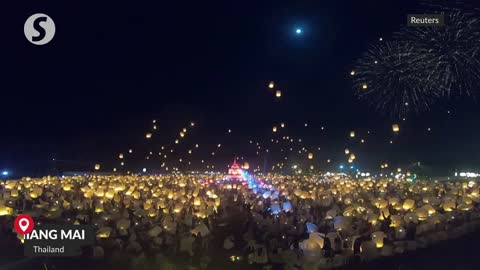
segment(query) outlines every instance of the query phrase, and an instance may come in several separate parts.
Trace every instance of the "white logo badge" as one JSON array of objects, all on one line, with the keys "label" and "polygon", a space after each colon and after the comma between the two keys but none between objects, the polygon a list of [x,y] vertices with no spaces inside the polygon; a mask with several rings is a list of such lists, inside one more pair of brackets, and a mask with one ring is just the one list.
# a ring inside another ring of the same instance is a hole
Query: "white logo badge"
[{"label": "white logo badge", "polygon": [[42,45],[46,44],[52,40],[55,34],[55,26],[54,22],[47,14],[38,13],[29,17],[26,21],[24,25],[24,33],[28,41],[36,45]]}]

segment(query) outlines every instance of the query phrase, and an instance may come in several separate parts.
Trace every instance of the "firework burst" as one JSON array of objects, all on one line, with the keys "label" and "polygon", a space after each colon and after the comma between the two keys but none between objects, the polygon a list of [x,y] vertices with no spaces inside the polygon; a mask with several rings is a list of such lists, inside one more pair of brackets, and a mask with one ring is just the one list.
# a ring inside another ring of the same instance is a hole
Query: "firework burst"
[{"label": "firework burst", "polygon": [[471,14],[467,14],[457,9],[442,9],[446,19],[446,25],[442,27],[406,27],[394,34],[392,42],[382,42],[372,47],[358,60],[355,68],[351,73],[356,96],[372,105],[375,109],[389,114],[395,118],[401,118],[410,112],[419,112],[428,109],[438,98],[467,95],[478,92],[480,77],[480,17]]},{"label": "firework burst", "polygon": [[423,59],[414,52],[415,48],[409,44],[404,42],[381,42],[380,44],[373,46],[361,57],[352,73],[355,93],[358,98],[366,101],[378,111],[386,112],[394,118],[400,118],[412,111],[417,112],[428,109],[433,100],[439,95],[438,89],[432,87],[433,83],[427,82],[430,80],[428,72],[423,67]]}]

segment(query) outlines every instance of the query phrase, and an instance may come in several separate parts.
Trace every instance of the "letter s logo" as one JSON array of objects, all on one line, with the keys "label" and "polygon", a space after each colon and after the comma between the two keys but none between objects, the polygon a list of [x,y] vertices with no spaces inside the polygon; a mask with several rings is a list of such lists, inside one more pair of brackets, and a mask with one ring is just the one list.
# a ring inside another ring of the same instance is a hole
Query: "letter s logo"
[{"label": "letter s logo", "polygon": [[46,44],[52,40],[55,34],[55,25],[52,19],[48,15],[40,13],[38,13],[29,17],[26,21],[24,27],[24,33],[28,41],[36,45],[42,45]]}]

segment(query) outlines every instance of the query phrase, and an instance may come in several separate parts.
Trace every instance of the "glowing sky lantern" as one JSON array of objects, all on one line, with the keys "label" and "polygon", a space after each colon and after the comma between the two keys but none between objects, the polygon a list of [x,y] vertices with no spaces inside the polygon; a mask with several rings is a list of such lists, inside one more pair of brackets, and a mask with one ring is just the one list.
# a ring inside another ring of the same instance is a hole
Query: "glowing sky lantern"
[{"label": "glowing sky lantern", "polygon": [[280,128],[284,128],[285,126],[286,125],[282,122],[280,126],[282,127]]},{"label": "glowing sky lantern", "polygon": [[399,132],[400,128],[398,124],[393,124],[392,127],[392,131],[396,133]]},{"label": "glowing sky lantern", "polygon": [[351,131],[350,133],[350,137],[353,138],[355,137],[355,131]]},{"label": "glowing sky lantern", "polygon": [[369,87],[368,86],[367,84],[363,84],[362,87],[363,90],[365,90]]},{"label": "glowing sky lantern", "polygon": [[275,95],[276,95],[277,98],[280,98],[282,96],[282,92],[279,90],[277,90]]},{"label": "glowing sky lantern", "polygon": [[247,170],[251,167],[249,167],[249,163],[248,162],[244,162],[243,166],[242,167],[243,169]]},{"label": "glowing sky lantern", "polygon": [[98,169],[99,171],[101,167],[100,164],[95,164],[94,169],[98,171]]},{"label": "glowing sky lantern", "polygon": [[275,86],[273,81],[270,81],[268,85],[268,87],[269,89],[273,89]]},{"label": "glowing sky lantern", "polygon": [[179,140],[177,138],[175,141],[175,144],[178,144],[179,142]]},{"label": "glowing sky lantern", "polygon": [[184,132],[180,132],[180,137],[182,137],[182,139],[185,135],[185,133]]},{"label": "glowing sky lantern", "polygon": [[124,154],[122,153],[119,154],[119,159],[123,159],[124,158]]},{"label": "glowing sky lantern", "polygon": [[273,126],[272,130],[273,132],[277,132],[277,127],[275,126]]},{"label": "glowing sky lantern", "polygon": [[131,149],[128,150],[129,153],[133,153],[133,150]]},{"label": "glowing sky lantern", "polygon": [[347,156],[350,152],[350,151],[347,147],[344,151]]},{"label": "glowing sky lantern", "polygon": [[356,74],[355,70],[352,70],[350,73],[351,76],[354,76]]},{"label": "glowing sky lantern", "polygon": [[313,159],[313,153],[308,153],[308,159]]},{"label": "glowing sky lantern", "polygon": [[148,139],[150,139],[152,137],[152,133],[148,133],[144,136]]}]

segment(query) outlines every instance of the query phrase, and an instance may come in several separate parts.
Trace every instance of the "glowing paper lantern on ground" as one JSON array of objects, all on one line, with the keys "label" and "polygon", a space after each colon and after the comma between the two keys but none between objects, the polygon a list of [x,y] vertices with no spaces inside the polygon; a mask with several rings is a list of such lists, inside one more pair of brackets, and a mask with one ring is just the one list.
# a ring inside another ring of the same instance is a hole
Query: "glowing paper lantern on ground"
[{"label": "glowing paper lantern on ground", "polygon": [[394,215],[390,217],[391,221],[390,227],[394,227],[397,228],[403,224],[403,221],[401,216],[399,215]]},{"label": "glowing paper lantern on ground", "polygon": [[70,191],[72,187],[72,185],[70,184],[66,184],[63,186],[63,190],[66,191]]},{"label": "glowing paper lantern on ground", "polygon": [[97,203],[97,205],[95,207],[95,213],[100,213],[104,211],[103,204],[99,203]]},{"label": "glowing paper lantern on ground", "polygon": [[12,181],[7,181],[6,185],[5,183],[5,188],[8,189],[12,190],[13,189],[16,187],[16,183],[18,182]]},{"label": "glowing paper lantern on ground", "polygon": [[306,224],[306,228],[308,233],[315,232],[319,231],[318,230],[318,226],[312,223],[308,222]]},{"label": "glowing paper lantern on ground", "polygon": [[419,220],[423,221],[427,219],[429,214],[428,215],[428,211],[424,208],[422,206],[421,208],[417,208],[415,211],[415,212],[417,215]]},{"label": "glowing paper lantern on ground", "polygon": [[43,192],[43,188],[37,186],[33,188],[32,192],[29,193],[31,194],[29,194],[31,198],[35,199],[41,196]]},{"label": "glowing paper lantern on ground", "polygon": [[201,201],[200,197],[195,197],[194,201],[194,205],[196,206],[200,206],[201,205]]},{"label": "glowing paper lantern on ground", "polygon": [[463,204],[458,205],[458,209],[462,210],[463,211],[469,211],[473,209],[473,205],[471,204],[461,203]]},{"label": "glowing paper lantern on ground", "polygon": [[12,215],[14,211],[13,212],[13,208],[5,206],[6,205],[0,205],[0,216],[10,216]]},{"label": "glowing paper lantern on ground", "polygon": [[183,208],[183,204],[180,202],[179,202],[175,204],[174,211],[175,213],[179,213],[182,209]]},{"label": "glowing paper lantern on ground", "polygon": [[391,205],[394,206],[398,204],[399,203],[399,199],[396,197],[390,197],[388,200]]},{"label": "glowing paper lantern on ground", "polygon": [[97,238],[109,238],[112,230],[112,228],[108,227],[103,227],[98,230],[100,231],[97,231]]},{"label": "glowing paper lantern on ground", "polygon": [[393,124],[392,127],[392,131],[396,133],[399,132],[400,129],[398,124]]},{"label": "glowing paper lantern on ground", "polygon": [[403,204],[402,208],[405,210],[410,210],[414,207],[415,203],[416,202],[412,199],[406,199]]},{"label": "glowing paper lantern on ground", "polygon": [[385,233],[382,231],[378,231],[373,233],[372,234],[372,240],[375,244],[377,248],[382,248],[384,244]]},{"label": "glowing paper lantern on ground", "polygon": [[455,201],[453,200],[447,200],[443,202],[442,206],[444,210],[444,211],[448,212],[453,211],[454,208],[455,210]]},{"label": "glowing paper lantern on ground", "polygon": [[[18,189],[12,189],[10,192],[10,196],[14,197],[12,198],[17,198],[18,196]],[[5,193],[3,196],[4,199],[8,199],[10,198],[7,198],[8,194],[9,193]],[[31,194],[30,195],[31,197]]]},{"label": "glowing paper lantern on ground", "polygon": [[375,206],[380,209],[382,208],[386,208],[388,204],[388,201],[384,200],[386,199],[379,198],[375,200],[374,203]]},{"label": "glowing paper lantern on ground", "polygon": [[284,202],[282,206],[283,210],[286,212],[292,211],[292,204],[288,201],[286,202]]},{"label": "glowing paper lantern on ground", "polygon": [[428,215],[432,215],[436,213],[435,207],[434,209],[431,205],[424,205],[422,208],[426,210],[428,214]]},{"label": "glowing paper lantern on ground", "polygon": [[147,213],[148,216],[154,218],[152,217],[156,217],[157,215],[157,211],[155,209],[151,208],[150,208]]},{"label": "glowing paper lantern on ground", "polygon": [[276,93],[276,97],[279,98],[282,96],[282,92],[279,90],[277,90]]},{"label": "glowing paper lantern on ground", "polygon": [[115,193],[116,192],[112,189],[110,189],[105,193],[105,197],[108,199],[112,199],[114,197]]}]

